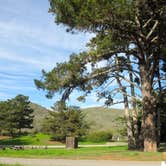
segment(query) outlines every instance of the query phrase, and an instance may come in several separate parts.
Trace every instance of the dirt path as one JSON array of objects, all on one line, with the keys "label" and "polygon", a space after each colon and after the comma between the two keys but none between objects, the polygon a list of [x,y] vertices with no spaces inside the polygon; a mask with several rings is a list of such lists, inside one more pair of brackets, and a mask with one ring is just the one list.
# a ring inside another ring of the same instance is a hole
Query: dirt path
[{"label": "dirt path", "polygon": [[[77,146],[81,148],[84,147],[108,147],[112,146],[110,147],[117,146],[124,146],[128,144],[125,142],[109,142],[105,144],[101,144],[87,145],[79,145]],[[31,147],[36,148],[46,148],[50,149],[59,148],[64,148],[67,146],[63,145],[21,145],[25,147],[23,148],[33,148]],[[8,146],[13,146],[11,145],[5,145]],[[18,146],[22,146],[20,145],[15,145]]]},{"label": "dirt path", "polygon": [[9,164],[13,164],[17,163],[26,166],[161,166],[161,162],[146,162],[128,161],[120,161],[102,160],[73,160],[55,159],[33,159],[15,158],[0,158],[0,163]]}]

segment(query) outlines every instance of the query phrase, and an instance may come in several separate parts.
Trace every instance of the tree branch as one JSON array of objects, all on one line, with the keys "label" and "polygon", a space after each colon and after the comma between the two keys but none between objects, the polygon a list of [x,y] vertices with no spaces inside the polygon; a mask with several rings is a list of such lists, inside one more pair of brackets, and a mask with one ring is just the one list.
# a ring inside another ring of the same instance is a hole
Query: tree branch
[{"label": "tree branch", "polygon": [[156,19],[155,23],[150,31],[146,37],[147,41],[149,38],[155,30],[157,27],[159,23],[158,19],[157,21]]},{"label": "tree branch", "polygon": [[141,90],[141,87],[136,84],[132,82],[128,79],[121,75],[117,73],[116,74],[116,75],[129,83],[133,85],[139,89]]}]

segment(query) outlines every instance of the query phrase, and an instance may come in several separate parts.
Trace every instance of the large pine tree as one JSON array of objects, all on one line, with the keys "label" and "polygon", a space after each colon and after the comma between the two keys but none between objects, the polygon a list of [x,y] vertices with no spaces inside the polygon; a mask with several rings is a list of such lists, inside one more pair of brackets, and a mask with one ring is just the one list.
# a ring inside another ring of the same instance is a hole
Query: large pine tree
[{"label": "large pine tree", "polygon": [[[46,79],[42,82],[36,80],[37,87],[48,90],[48,95],[51,96],[57,91],[61,91],[65,89],[62,99],[66,99],[74,88],[78,87],[89,92],[92,88],[92,85],[87,84],[89,79],[97,80],[100,86],[107,78],[109,73],[109,79],[111,74],[116,72],[121,79],[125,79],[124,76],[118,74],[117,71],[126,71],[131,72],[136,75],[135,79],[136,83],[140,85],[141,89],[143,109],[143,126],[142,124],[144,143],[144,151],[157,151],[157,131],[156,124],[157,104],[154,86],[156,75],[160,76],[160,68],[161,58],[165,57],[165,51],[163,51],[166,45],[166,1],[160,0],[84,0],[50,0],[50,11],[55,17],[55,22],[58,24],[63,24],[67,26],[67,30],[72,32],[77,31],[92,32],[97,35],[90,41],[89,45],[90,51],[86,54],[79,56],[80,60],[77,60],[73,65],[79,68],[77,75],[72,65],[72,60],[67,64],[59,65],[49,73],[43,73]],[[97,70],[87,77],[81,80],[82,77],[85,64],[91,63],[93,64],[104,60],[109,60],[113,61],[114,66],[109,66]],[[131,58],[135,62],[132,64],[133,68],[129,68],[124,65],[123,61],[117,65],[117,60],[116,56],[122,55],[132,57]],[[53,82],[51,81],[51,77],[55,77]],[[61,73],[57,70],[61,69]],[[64,78],[60,76],[63,74]]]}]

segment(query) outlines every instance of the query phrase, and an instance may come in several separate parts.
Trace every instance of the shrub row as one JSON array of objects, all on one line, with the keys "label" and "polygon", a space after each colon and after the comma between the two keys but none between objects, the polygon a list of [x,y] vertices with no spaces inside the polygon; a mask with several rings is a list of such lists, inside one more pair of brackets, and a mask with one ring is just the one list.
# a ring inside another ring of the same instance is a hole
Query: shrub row
[{"label": "shrub row", "polygon": [[111,140],[113,135],[112,134],[110,131],[99,131],[97,132],[89,133],[85,138],[84,140],[90,142],[97,142],[95,143],[100,142],[107,142]]}]

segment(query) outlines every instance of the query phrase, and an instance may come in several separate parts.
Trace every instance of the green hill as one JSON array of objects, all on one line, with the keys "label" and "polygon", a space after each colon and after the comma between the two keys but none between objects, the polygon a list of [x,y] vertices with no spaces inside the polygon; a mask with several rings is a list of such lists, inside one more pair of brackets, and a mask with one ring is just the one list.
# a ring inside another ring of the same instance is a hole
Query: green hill
[{"label": "green hill", "polygon": [[124,111],[121,109],[113,109],[101,107],[94,107],[90,108],[83,109],[84,113],[85,112],[87,120],[91,123],[91,128],[92,132],[93,130],[97,131],[102,130],[109,130],[115,133],[116,133],[118,129],[122,128],[122,124],[118,123],[120,122],[116,120],[118,119],[116,118],[124,116]]},{"label": "green hill", "polygon": [[34,103],[30,103],[31,108],[34,110],[34,114],[33,112],[34,117],[33,126],[34,126],[33,131],[36,131],[37,132],[41,130],[41,128],[43,121],[49,113],[49,110],[47,109],[46,108]]},{"label": "green hill", "polygon": [[[82,109],[85,114],[86,120],[90,123],[91,127],[91,131],[108,130],[109,130],[115,133],[120,128],[122,128],[122,124],[119,123],[119,121],[117,121],[117,118],[124,115],[124,111],[120,109],[112,109],[101,107],[90,107],[92,108],[88,108]],[[31,106],[34,110],[34,131],[40,131],[41,127],[43,121],[49,113],[49,110],[37,104],[33,103],[30,103]]]}]

